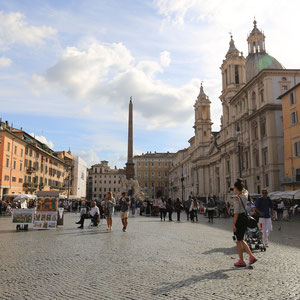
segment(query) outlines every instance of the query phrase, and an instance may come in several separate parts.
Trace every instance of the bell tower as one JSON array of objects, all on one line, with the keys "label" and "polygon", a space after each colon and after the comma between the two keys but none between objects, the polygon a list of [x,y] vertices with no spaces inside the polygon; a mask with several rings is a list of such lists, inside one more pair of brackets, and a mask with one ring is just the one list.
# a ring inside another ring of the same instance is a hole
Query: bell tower
[{"label": "bell tower", "polygon": [[229,122],[229,107],[228,107],[230,99],[246,84],[246,71],[245,67],[246,63],[246,60],[242,53],[236,47],[232,35],[229,43],[229,48],[224,60],[220,68],[222,73],[222,93],[220,99],[222,103],[223,109],[223,119],[222,126],[226,126]]},{"label": "bell tower", "polygon": [[255,19],[253,23],[254,25],[253,29],[247,39],[248,45],[248,53],[249,55],[257,53],[261,53],[264,54],[266,53],[265,44],[265,36],[262,31],[260,31],[257,27],[257,22]]},{"label": "bell tower", "polygon": [[211,122],[210,109],[210,104],[211,102],[208,97],[204,92],[203,86],[201,82],[200,91],[200,92],[194,105],[195,115],[195,121],[194,125],[195,135],[195,142],[197,146],[201,143],[205,143],[210,142],[211,138],[211,127],[213,123]]}]

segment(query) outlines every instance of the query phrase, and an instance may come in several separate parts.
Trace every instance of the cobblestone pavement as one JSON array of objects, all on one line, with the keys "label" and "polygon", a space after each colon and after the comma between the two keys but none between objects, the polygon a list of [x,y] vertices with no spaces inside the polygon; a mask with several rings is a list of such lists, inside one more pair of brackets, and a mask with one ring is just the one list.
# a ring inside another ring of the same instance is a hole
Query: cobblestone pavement
[{"label": "cobblestone pavement", "polygon": [[207,219],[200,215],[199,223],[175,222],[160,222],[159,218],[139,217],[130,218],[128,232],[123,233],[118,215],[114,216],[112,232],[107,232],[104,228],[79,230],[74,223],[79,217],[74,213],[65,214],[65,225],[53,231],[36,231],[31,229],[27,232],[16,232],[8,217],[0,217],[0,299],[172,299],[300,299],[299,273],[300,267],[300,221],[278,223],[274,223],[274,230],[270,237],[270,246],[266,252],[256,252],[258,261],[252,269],[235,269],[232,264],[237,258],[236,250],[232,240],[231,225],[232,219],[216,219],[214,224],[207,223]]}]

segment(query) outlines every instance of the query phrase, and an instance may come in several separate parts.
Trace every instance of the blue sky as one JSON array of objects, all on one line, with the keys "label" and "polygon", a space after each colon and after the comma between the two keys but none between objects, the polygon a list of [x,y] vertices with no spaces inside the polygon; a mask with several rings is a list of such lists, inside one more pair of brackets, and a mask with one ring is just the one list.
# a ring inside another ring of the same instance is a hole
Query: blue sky
[{"label": "blue sky", "polygon": [[292,0],[285,4],[281,1],[244,1],[242,7],[239,0],[222,1],[182,0],[104,0],[69,1],[1,0],[0,8],[0,117],[38,137],[58,150],[71,149],[74,154],[79,155],[90,165],[104,159],[109,160],[111,165],[124,166],[127,148],[127,112],[129,97],[133,95],[134,107],[134,148],[136,154],[149,151],[175,151],[188,146],[188,140],[193,134],[193,105],[199,91],[200,82],[204,80],[204,88],[212,102],[213,129],[218,131],[221,114],[221,105],[218,97],[221,92],[221,76],[219,68],[228,49],[229,31],[233,33],[237,48],[247,54],[246,38],[251,29],[254,15],[258,22],[258,27],[263,29],[267,37],[266,50],[288,68],[299,68],[300,62],[299,54],[300,43],[296,40],[299,5],[297,1]]}]

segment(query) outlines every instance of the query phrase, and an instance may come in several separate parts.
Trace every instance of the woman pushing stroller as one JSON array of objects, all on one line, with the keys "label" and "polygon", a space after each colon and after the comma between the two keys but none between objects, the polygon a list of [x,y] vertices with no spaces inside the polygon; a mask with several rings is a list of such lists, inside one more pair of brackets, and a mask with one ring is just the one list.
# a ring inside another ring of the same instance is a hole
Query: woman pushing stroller
[{"label": "woman pushing stroller", "polygon": [[247,252],[249,256],[249,263],[250,265],[256,262],[258,260],[254,256],[246,242],[244,241],[244,237],[247,227],[247,216],[244,207],[246,206],[248,198],[248,191],[244,187],[242,180],[238,179],[234,185],[234,193],[237,195],[234,199],[234,210],[233,227],[233,231],[236,237],[237,241],[237,248],[239,259],[234,265],[237,267],[245,267],[246,264],[243,258],[243,249]]}]

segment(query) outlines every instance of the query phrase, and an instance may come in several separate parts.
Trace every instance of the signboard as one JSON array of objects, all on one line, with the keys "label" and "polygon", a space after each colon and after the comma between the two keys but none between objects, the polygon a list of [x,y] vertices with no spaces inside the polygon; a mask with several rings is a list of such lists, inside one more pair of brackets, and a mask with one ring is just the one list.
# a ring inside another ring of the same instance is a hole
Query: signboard
[{"label": "signboard", "polygon": [[53,212],[54,211],[37,211],[36,214],[33,226],[33,229],[56,229],[57,223],[57,211]]},{"label": "signboard", "polygon": [[19,224],[32,224],[34,219],[34,209],[13,209],[12,212],[12,223]]},{"label": "signboard", "polygon": [[42,197],[37,199],[37,211],[54,211],[56,212],[58,208],[58,198],[54,198],[52,197],[50,198]]}]

